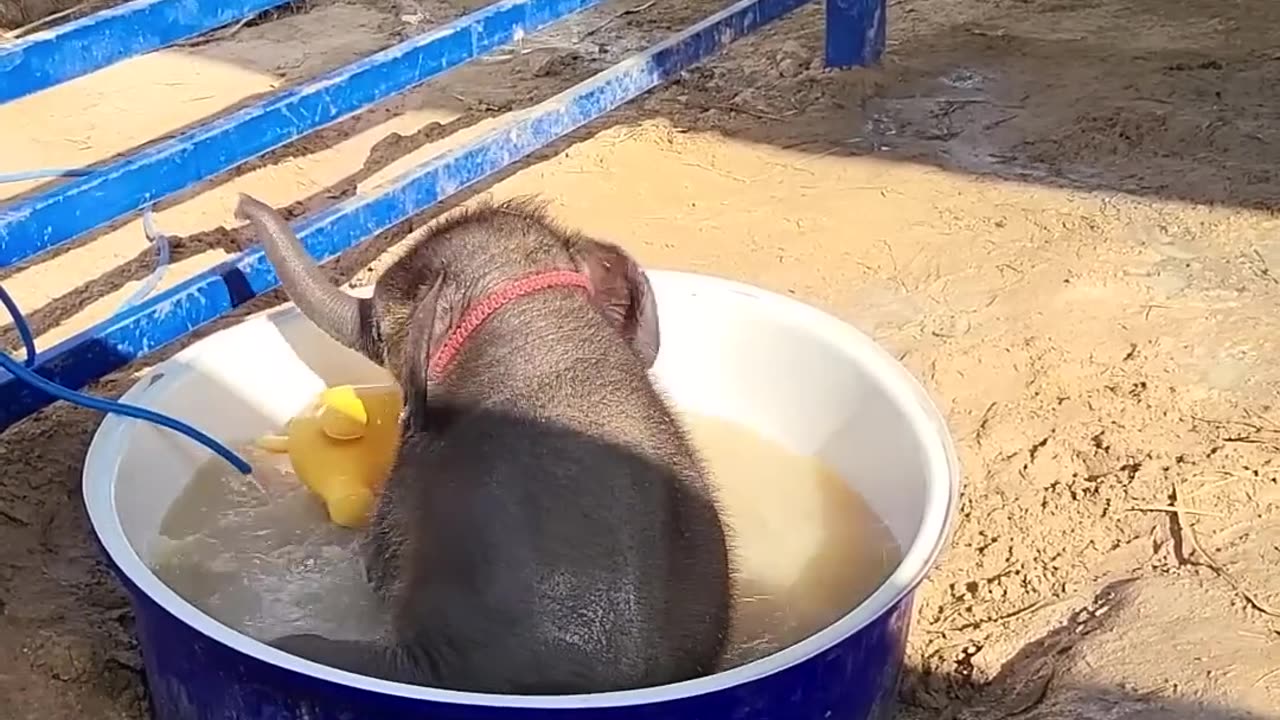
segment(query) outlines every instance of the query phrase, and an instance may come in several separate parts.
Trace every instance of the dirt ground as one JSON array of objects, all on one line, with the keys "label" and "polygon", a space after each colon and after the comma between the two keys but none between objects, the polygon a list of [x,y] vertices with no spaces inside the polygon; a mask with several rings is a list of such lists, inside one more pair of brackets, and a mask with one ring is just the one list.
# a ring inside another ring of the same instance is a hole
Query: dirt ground
[{"label": "dirt ground", "polygon": [[[949,418],[965,467],[963,510],[948,550],[921,592],[901,693],[903,718],[1280,719],[1280,410],[1280,367],[1270,362],[1280,337],[1280,101],[1279,5],[1272,0],[896,0],[891,7],[890,53],[880,71],[822,72],[822,6],[807,7],[479,189],[500,196],[537,191],[551,198],[562,219],[629,247],[647,264],[726,275],[803,298],[848,319],[893,349],[926,384]],[[528,106],[722,5],[718,0],[612,2],[258,161],[161,206],[156,223],[178,237],[166,285],[215,262],[245,242],[231,213],[236,191],[248,191],[300,215],[365,190],[493,122],[503,111]],[[127,601],[97,558],[78,495],[79,465],[99,417],[60,405],[6,432],[0,454],[0,693],[12,718],[138,718],[146,704]],[[0,170],[91,164],[332,68],[484,4],[486,0],[319,0],[203,42],[139,58],[0,109],[5,145]],[[0,277],[39,328],[42,347],[108,314],[149,271],[153,260],[134,218],[54,256]],[[402,226],[338,263],[340,276],[367,282],[377,256],[411,228]],[[95,389],[118,394],[139,368],[129,368]],[[31,190],[10,184],[0,199]]]}]

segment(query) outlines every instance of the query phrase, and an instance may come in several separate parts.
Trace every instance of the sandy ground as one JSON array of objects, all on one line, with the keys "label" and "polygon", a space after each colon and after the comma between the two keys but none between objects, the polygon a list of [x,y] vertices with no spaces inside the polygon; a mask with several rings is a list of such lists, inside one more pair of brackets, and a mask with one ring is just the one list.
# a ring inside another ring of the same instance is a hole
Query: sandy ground
[{"label": "sandy ground", "polygon": [[[536,191],[551,197],[561,218],[629,247],[647,264],[727,275],[810,300],[871,332],[922,378],[950,419],[965,466],[963,511],[948,552],[921,592],[901,695],[903,718],[1280,718],[1280,525],[1274,519],[1280,500],[1280,371],[1271,362],[1280,329],[1280,57],[1274,38],[1280,7],[1273,0],[898,0],[891,5],[891,50],[882,71],[820,72],[821,7],[806,8],[479,190],[501,196]],[[168,203],[156,215],[162,229],[180,236],[167,284],[189,275],[243,245],[230,208],[241,189],[302,214],[366,189],[489,124],[505,110],[527,106],[722,4],[709,0],[615,2],[305,140]],[[96,556],[78,495],[79,464],[99,417],[58,406],[6,432],[0,459],[0,694],[11,718],[138,718],[146,706],[127,602]],[[206,42],[134,60],[0,109],[6,142],[0,170],[95,162],[366,54],[484,2],[321,0]],[[109,314],[149,271],[152,259],[134,218],[35,265],[4,273],[3,281],[35,321],[44,345]],[[337,273],[363,283],[406,226],[339,262]],[[119,393],[138,367],[98,385],[98,392]],[[0,199],[32,189],[6,185]],[[646,8],[603,23],[632,5]]]}]

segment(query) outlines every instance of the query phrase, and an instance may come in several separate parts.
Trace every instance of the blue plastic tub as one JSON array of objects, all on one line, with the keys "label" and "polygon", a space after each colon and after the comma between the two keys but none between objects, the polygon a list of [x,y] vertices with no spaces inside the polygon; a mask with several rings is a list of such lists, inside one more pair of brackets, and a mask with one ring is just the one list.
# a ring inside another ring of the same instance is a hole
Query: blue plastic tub
[{"label": "blue plastic tub", "polygon": [[[958,494],[958,467],[944,422],[916,381],[893,358],[849,325],[802,303],[738,283],[686,273],[651,272],[662,324],[662,346],[654,377],[683,409],[740,421],[795,451],[818,455],[857,488],[904,548],[903,562],[869,598],[829,627],[780,652],[722,673],[675,685],[599,695],[530,697],[457,693],[386,682],[339,671],[287,655],[210,619],[163,584],[143,562],[165,511],[208,454],[200,446],[162,429],[114,416],[103,421],[89,450],[83,477],[86,506],[102,547],[132,597],[155,716],[160,720],[300,719],[315,720],[642,720],[866,720],[887,718],[892,712],[915,591],[943,546]],[[222,440],[247,441],[282,424],[325,384],[386,381],[384,372],[328,340],[289,305],[203,339],[150,371],[123,398],[193,422]]]}]

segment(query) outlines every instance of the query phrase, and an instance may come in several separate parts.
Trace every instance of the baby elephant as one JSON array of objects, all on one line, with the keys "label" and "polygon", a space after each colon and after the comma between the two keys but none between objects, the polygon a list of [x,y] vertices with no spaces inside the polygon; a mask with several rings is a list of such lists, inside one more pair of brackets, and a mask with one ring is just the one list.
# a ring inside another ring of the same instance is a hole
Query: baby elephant
[{"label": "baby elephant", "polygon": [[383,641],[343,641],[308,635],[285,636],[272,643],[281,650],[349,671],[397,681],[457,690],[511,694],[571,694],[622,690],[686,680],[712,671],[725,645],[730,615],[731,570],[719,508],[707,474],[681,427],[646,375],[660,347],[657,310],[647,278],[623,249],[556,226],[534,200],[521,199],[458,212],[429,228],[411,250],[380,275],[371,299],[357,299],[328,283],[281,217],[260,201],[242,196],[236,214],[252,223],[289,296],[309,319],[336,340],[388,368],[402,386],[405,403],[400,451],[374,515],[365,546],[368,578],[391,614],[391,632]]}]

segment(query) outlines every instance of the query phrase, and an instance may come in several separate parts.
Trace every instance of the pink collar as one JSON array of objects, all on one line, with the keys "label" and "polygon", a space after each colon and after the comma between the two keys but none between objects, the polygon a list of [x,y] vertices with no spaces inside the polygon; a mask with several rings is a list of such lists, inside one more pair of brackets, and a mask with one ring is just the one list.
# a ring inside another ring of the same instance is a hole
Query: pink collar
[{"label": "pink collar", "polygon": [[461,320],[449,333],[440,347],[428,361],[428,378],[436,382],[442,377],[456,357],[471,334],[496,312],[514,300],[548,289],[574,287],[590,292],[590,281],[584,273],[566,270],[555,270],[535,273],[504,283],[467,309]]}]

